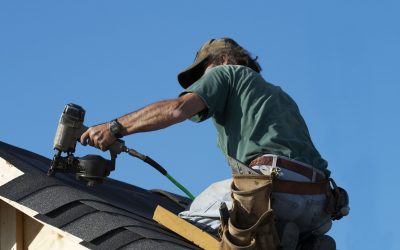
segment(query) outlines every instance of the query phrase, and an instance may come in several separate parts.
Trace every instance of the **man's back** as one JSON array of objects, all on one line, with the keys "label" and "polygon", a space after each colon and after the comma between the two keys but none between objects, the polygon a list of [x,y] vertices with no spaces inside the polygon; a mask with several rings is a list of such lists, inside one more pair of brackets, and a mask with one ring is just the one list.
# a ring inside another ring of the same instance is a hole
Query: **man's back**
[{"label": "man's back", "polygon": [[268,153],[285,156],[311,165],[327,172],[327,163],[319,154],[312,142],[306,125],[295,102],[280,88],[265,81],[260,74],[247,67],[238,65],[220,65],[211,69],[193,85],[188,88],[186,92],[193,92],[201,96],[209,109],[192,118],[195,121],[201,121],[212,116],[213,120],[218,132],[218,144],[224,153],[241,161],[247,162],[259,155]]}]

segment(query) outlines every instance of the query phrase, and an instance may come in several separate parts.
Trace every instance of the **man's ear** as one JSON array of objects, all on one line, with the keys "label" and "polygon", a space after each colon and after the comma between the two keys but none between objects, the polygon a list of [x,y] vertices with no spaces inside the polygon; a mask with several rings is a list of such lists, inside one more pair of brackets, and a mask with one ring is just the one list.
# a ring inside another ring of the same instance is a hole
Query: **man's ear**
[{"label": "man's ear", "polygon": [[223,65],[225,65],[229,64],[229,60],[227,56],[226,55],[222,55],[222,59]]}]

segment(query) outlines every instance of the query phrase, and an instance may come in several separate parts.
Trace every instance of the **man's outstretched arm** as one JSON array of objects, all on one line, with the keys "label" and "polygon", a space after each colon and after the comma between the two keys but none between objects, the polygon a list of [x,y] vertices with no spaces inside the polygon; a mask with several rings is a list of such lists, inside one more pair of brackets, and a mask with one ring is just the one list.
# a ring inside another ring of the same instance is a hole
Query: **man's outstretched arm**
[{"label": "man's outstretched arm", "polygon": [[[161,129],[183,121],[206,108],[204,101],[196,94],[192,93],[188,93],[178,98],[173,100],[160,101],[149,105],[137,111],[135,111],[118,118],[118,122],[122,125],[122,134],[127,135],[140,132],[152,131]],[[104,151],[110,145],[117,139],[109,132],[108,123],[104,123],[99,125],[91,127],[81,136],[80,140],[83,145],[89,144],[98,148]]]}]

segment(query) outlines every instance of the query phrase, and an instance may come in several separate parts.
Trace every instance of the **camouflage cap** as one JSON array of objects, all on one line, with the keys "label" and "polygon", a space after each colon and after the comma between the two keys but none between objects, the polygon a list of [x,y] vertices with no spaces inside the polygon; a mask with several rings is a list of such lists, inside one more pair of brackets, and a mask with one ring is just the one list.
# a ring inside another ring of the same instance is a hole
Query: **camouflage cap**
[{"label": "camouflage cap", "polygon": [[233,48],[239,46],[233,39],[227,38],[221,38],[219,39],[212,39],[208,41],[204,44],[202,46],[197,53],[194,60],[193,64],[178,74],[178,80],[181,86],[186,89],[188,87],[200,78],[203,74],[208,62],[211,58],[213,54],[219,50]]}]

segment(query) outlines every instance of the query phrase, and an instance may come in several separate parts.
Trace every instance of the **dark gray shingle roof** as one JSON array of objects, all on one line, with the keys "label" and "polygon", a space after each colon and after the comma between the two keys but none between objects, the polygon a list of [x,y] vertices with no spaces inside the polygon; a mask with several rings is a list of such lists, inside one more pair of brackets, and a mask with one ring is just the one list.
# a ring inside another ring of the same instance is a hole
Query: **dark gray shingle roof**
[{"label": "dark gray shingle roof", "polygon": [[[0,195],[17,202],[38,212],[37,219],[66,231],[84,240],[81,244],[92,249],[198,249],[192,244],[164,228],[151,219],[154,211],[158,204],[175,213],[179,213],[183,208],[169,199],[153,192],[115,180],[107,178],[103,184],[92,187],[86,187],[84,183],[76,181],[73,174],[58,174],[54,177],[47,177],[46,173],[50,163],[49,159],[29,151],[0,142],[0,156],[22,171],[24,175],[18,177],[0,187]],[[183,204],[188,204],[190,200],[177,195],[173,195]]]}]

